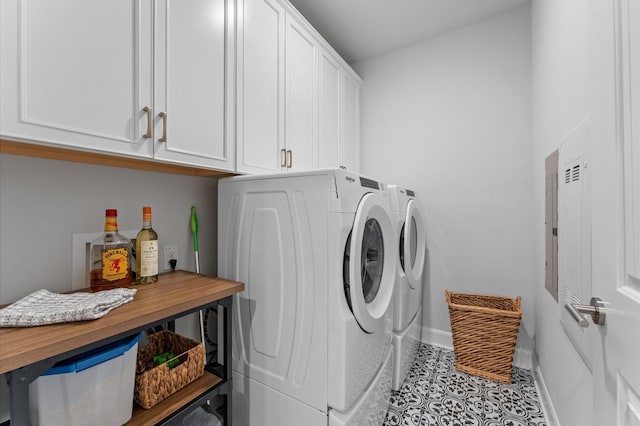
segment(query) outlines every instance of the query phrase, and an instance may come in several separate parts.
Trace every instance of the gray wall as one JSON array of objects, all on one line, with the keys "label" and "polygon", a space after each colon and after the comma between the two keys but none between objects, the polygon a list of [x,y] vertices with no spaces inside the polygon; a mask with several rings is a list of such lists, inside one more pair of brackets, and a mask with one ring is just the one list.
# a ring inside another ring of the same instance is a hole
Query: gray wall
[{"label": "gray wall", "polygon": [[[195,265],[190,225],[190,209],[192,205],[198,208],[200,267],[202,273],[215,275],[217,268],[217,180],[213,178],[195,177],[143,171],[0,154],[0,304],[7,304],[41,288],[56,292],[71,291],[71,234],[101,232],[104,225],[105,208],[118,208],[120,230],[139,229],[142,224],[142,206],[151,205],[153,210],[153,227],[158,232],[160,245],[169,243],[178,245],[180,260],[178,268],[194,271]],[[0,385],[0,423],[8,417],[8,393],[4,379]],[[179,332],[196,337],[195,320],[192,316],[176,324]]]},{"label": "gray wall", "polygon": [[362,108],[361,166],[363,173],[377,177],[388,183],[403,185],[417,192],[425,212],[430,269],[424,296],[424,330],[435,336],[451,332],[444,294],[444,290],[522,297],[524,314],[518,344],[520,349],[530,352],[533,344],[533,305],[534,269],[544,267],[533,262],[533,237],[530,105],[530,9],[526,6],[401,49],[356,63],[354,67],[363,79]]}]

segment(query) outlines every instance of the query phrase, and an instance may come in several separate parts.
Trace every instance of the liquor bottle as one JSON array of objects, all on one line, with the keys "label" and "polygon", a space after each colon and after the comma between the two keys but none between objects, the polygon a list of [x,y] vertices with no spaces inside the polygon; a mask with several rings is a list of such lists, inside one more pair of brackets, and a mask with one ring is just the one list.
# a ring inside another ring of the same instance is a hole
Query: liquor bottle
[{"label": "liquor bottle", "polygon": [[151,226],[151,207],[143,207],[143,226],[136,236],[136,251],[137,283],[142,284],[146,284],[153,283],[158,281],[158,236],[156,232]]},{"label": "liquor bottle", "polygon": [[105,216],[104,234],[92,242],[90,246],[90,259],[91,263],[90,274],[90,285],[92,292],[120,287],[125,287],[131,284],[131,262],[132,244],[130,240],[122,235],[118,232],[117,209],[107,209]]}]

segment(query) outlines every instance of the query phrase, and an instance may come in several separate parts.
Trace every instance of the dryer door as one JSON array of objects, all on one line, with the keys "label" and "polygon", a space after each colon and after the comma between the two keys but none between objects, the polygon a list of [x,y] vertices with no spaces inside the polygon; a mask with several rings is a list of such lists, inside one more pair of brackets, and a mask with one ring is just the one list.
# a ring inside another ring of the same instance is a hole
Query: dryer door
[{"label": "dryer door", "polygon": [[403,240],[401,256],[402,267],[406,275],[409,285],[413,288],[419,288],[422,284],[422,277],[424,269],[426,244],[426,239],[424,222],[416,201],[413,199],[408,201],[403,232]]},{"label": "dryer door", "polygon": [[383,198],[379,194],[373,193],[367,193],[362,199],[357,209],[348,247],[345,254],[345,278],[349,280],[345,284],[345,290],[348,294],[352,311],[358,323],[363,330],[369,333],[375,332],[379,326],[391,302],[394,283],[394,271],[396,264],[394,253],[394,244],[395,238],[389,211],[385,206]]}]

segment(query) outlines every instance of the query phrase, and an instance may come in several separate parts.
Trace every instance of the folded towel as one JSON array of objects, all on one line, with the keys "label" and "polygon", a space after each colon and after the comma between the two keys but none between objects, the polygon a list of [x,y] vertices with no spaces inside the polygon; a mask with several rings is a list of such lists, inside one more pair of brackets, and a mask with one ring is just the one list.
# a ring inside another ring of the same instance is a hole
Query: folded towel
[{"label": "folded towel", "polygon": [[137,289],[118,288],[92,293],[82,292],[67,294],[57,294],[44,289],[35,292],[0,310],[0,327],[26,327],[68,322],[97,319],[105,315],[114,308],[132,301]]}]

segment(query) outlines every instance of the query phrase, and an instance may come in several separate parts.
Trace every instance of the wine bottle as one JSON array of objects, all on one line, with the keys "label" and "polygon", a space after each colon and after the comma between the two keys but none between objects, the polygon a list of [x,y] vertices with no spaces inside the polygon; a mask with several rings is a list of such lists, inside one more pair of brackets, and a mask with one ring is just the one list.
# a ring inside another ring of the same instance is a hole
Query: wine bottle
[{"label": "wine bottle", "polygon": [[125,287],[131,284],[131,264],[132,244],[130,240],[119,233],[118,230],[117,209],[106,209],[105,220],[104,233],[90,244],[90,285],[92,292],[121,287]]},{"label": "wine bottle", "polygon": [[143,226],[136,236],[136,250],[137,284],[146,284],[158,282],[158,235],[155,230],[151,227],[151,207],[143,207]]}]

